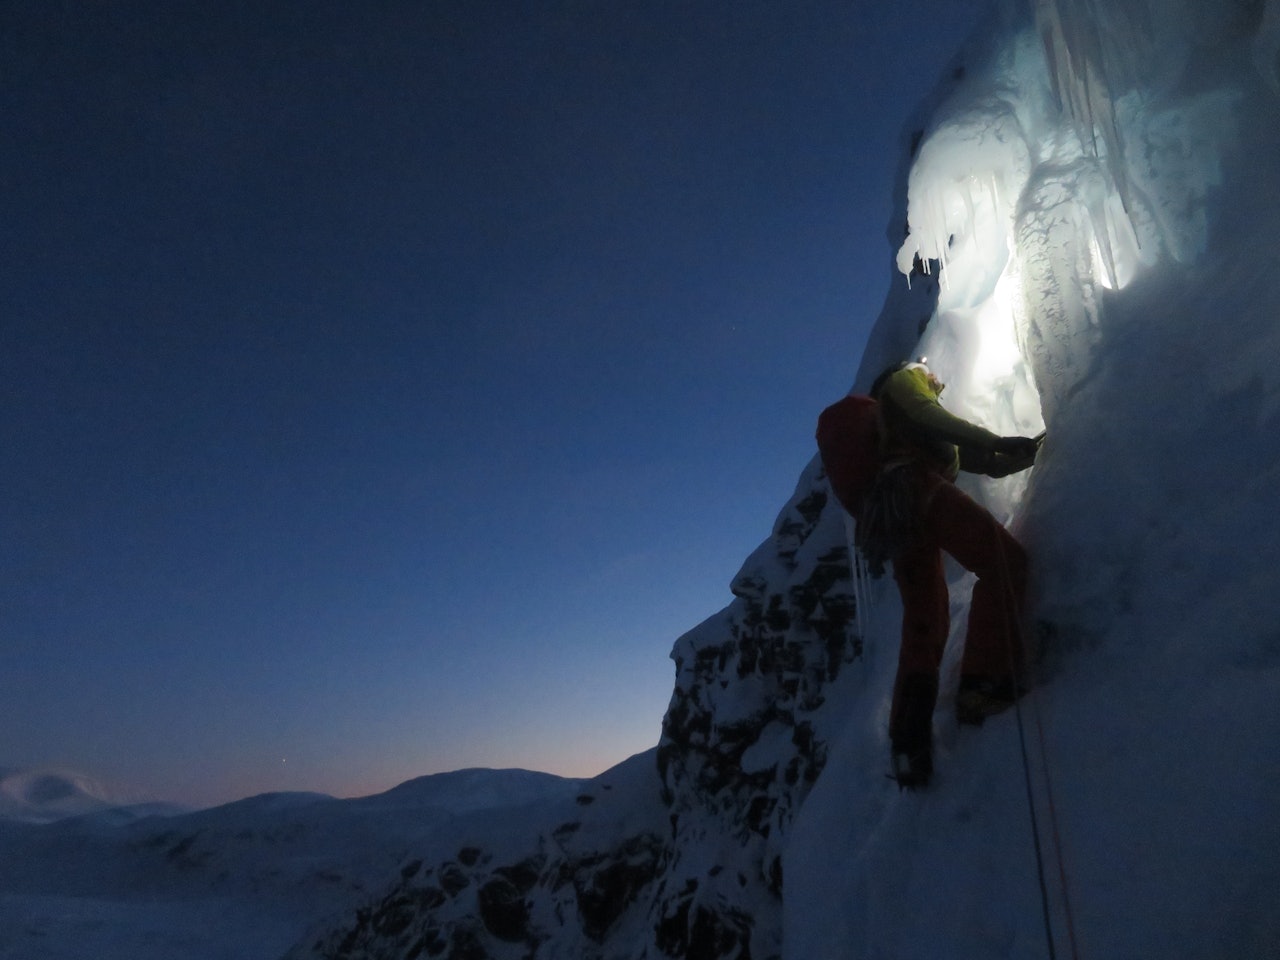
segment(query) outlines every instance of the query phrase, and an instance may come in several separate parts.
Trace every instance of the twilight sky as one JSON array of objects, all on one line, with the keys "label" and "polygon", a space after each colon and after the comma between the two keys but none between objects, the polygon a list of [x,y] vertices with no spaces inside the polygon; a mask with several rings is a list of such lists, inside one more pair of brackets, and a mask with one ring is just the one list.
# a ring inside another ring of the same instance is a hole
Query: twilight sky
[{"label": "twilight sky", "polygon": [[62,765],[174,801],[204,805],[275,789],[368,794],[422,774],[470,766],[516,766],[588,776],[656,743],[675,672],[667,656],[676,637],[730,602],[728,581],[768,532],[812,453],[816,412],[846,389],[889,282],[891,193],[903,126],[973,22],[981,0],[898,3],[737,0],[615,2],[121,2],[6,5],[0,13],[0,767]]}]

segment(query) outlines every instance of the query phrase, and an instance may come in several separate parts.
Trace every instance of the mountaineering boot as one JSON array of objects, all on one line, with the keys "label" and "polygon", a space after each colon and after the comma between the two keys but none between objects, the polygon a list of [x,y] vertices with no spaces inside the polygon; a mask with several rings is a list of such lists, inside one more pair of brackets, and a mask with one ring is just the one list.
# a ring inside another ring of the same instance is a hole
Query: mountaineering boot
[{"label": "mountaineering boot", "polygon": [[966,675],[961,677],[955,705],[958,724],[979,726],[989,717],[1007,710],[1027,691],[1011,678],[995,681],[980,676]]},{"label": "mountaineering boot", "polygon": [[889,776],[898,783],[900,791],[904,789],[911,790],[922,789],[928,786],[932,773],[931,749],[926,747],[915,751],[900,751],[895,748],[892,755],[893,773]]},{"label": "mountaineering boot", "polygon": [[915,674],[905,678],[899,691],[890,727],[891,755],[893,770],[891,777],[898,782],[900,789],[922,789],[928,785],[932,774],[932,714],[937,695],[937,679],[927,674]]}]

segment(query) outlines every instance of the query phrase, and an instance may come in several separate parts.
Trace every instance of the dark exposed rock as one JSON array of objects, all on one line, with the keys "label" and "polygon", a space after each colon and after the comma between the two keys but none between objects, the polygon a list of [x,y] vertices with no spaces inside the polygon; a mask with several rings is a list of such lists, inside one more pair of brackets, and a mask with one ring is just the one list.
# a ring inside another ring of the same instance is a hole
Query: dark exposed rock
[{"label": "dark exposed rock", "polygon": [[503,876],[495,876],[479,888],[478,895],[479,913],[486,929],[500,940],[517,943],[528,938],[529,911],[521,892],[511,880]]},{"label": "dark exposed rock", "polygon": [[394,938],[409,928],[417,914],[415,898],[405,894],[384,901],[372,919],[372,927],[375,933],[383,937]]},{"label": "dark exposed rock", "polygon": [[401,877],[406,880],[414,877],[421,869],[424,863],[420,858],[407,864],[401,868]]},{"label": "dark exposed rock", "polygon": [[463,926],[455,930],[450,942],[447,956],[447,960],[491,960],[491,955],[485,948],[479,932],[471,926]]},{"label": "dark exposed rock", "polygon": [[447,898],[443,890],[433,886],[415,888],[414,898],[419,910],[430,910],[440,906],[445,902]]},{"label": "dark exposed rock", "polygon": [[581,828],[581,822],[570,822],[562,825],[554,830],[552,836],[559,842],[564,844],[571,836]]},{"label": "dark exposed rock", "polygon": [[655,931],[657,946],[668,956],[696,960],[750,960],[751,955],[750,945],[752,922],[750,917],[736,910],[721,912],[708,909],[690,899],[683,899],[671,915],[664,918]]},{"label": "dark exposed rock", "polygon": [[442,937],[439,929],[432,927],[425,932],[419,941],[423,945],[426,955],[430,957],[439,957],[448,947],[448,941]]},{"label": "dark exposed rock", "polygon": [[440,884],[449,897],[455,897],[471,883],[470,878],[460,867],[457,863],[450,862],[443,865],[440,870]]},{"label": "dark exposed rock", "polygon": [[658,838],[648,834],[626,840],[614,855],[579,861],[571,865],[577,905],[584,933],[599,943],[624,911],[636,901],[640,894],[657,876],[664,857],[664,843]]},{"label": "dark exposed rock", "polygon": [[546,865],[547,858],[541,855],[528,858],[512,865],[497,868],[494,873],[510,881],[518,893],[522,895],[528,893],[537,881]]}]

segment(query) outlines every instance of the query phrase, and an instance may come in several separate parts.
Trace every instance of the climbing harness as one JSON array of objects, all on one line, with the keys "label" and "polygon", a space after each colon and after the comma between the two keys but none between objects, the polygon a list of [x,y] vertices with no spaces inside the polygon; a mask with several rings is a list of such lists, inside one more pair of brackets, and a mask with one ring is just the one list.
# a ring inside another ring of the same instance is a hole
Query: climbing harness
[{"label": "climbing harness", "polygon": [[927,500],[922,500],[921,482],[909,459],[885,464],[878,472],[858,514],[855,533],[855,546],[863,558],[872,577],[878,578],[884,575],[886,564],[902,555],[918,535],[918,518],[927,507]]}]

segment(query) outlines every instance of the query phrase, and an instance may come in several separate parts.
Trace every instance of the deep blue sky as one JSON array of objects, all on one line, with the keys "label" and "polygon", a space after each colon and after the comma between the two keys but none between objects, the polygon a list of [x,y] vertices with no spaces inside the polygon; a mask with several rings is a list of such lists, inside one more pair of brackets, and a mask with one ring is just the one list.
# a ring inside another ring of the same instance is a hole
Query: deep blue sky
[{"label": "deep blue sky", "polygon": [[890,3],[663,2],[8,3],[0,14],[0,400],[0,766],[63,764],[183,802],[208,803],[279,788],[365,794],[422,774],[466,766],[521,766],[587,776],[655,743],[675,672],[667,657],[674,638],[729,602],[728,581],[768,531],[812,453],[815,413],[847,387],[889,281],[891,192],[903,125],[972,24],[979,1]]}]

